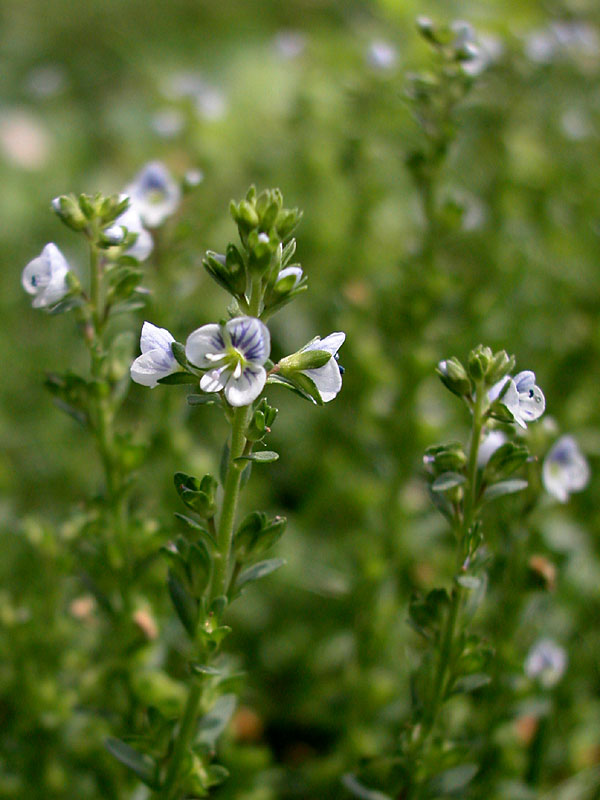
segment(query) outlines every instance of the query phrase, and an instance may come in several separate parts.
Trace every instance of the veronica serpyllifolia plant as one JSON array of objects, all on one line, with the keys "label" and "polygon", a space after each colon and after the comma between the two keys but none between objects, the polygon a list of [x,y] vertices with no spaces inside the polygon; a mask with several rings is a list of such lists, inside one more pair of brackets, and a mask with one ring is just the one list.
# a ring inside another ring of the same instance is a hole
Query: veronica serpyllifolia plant
[{"label": "veronica serpyllifolia plant", "polygon": [[306,289],[307,282],[300,265],[292,263],[296,245],[291,235],[301,216],[297,209],[286,209],[278,189],[257,193],[252,187],[242,201],[230,205],[241,243],[229,244],[224,255],[209,250],[203,262],[208,274],[233,297],[226,319],[206,322],[188,335],[185,343],[176,342],[169,332],[146,321],[141,333],[141,354],[131,365],[131,379],[145,386],[186,383],[199,387],[187,400],[192,405],[210,404],[221,408],[230,429],[221,460],[219,478],[209,474],[199,478],[180,472],[175,474],[175,487],[189,513],[179,516],[187,531],[162,547],[168,566],[167,588],[177,615],[188,637],[188,696],[180,719],[164,718],[154,710],[144,749],[115,738],[108,741],[110,751],[163,800],[206,796],[228,776],[225,767],[213,763],[217,738],[234,709],[234,696],[224,688],[230,679],[219,650],[230,629],[226,623],[227,608],[249,584],[269,574],[282,565],[282,560],[261,558],[283,534],[286,519],[256,510],[237,522],[238,499],[251,465],[275,461],[279,454],[264,448],[278,411],[264,397],[265,389],[276,382],[318,405],[332,400],[341,389],[342,380],[336,354],[345,337],[340,331],[314,340],[276,363],[271,360],[271,337],[267,323],[270,317]]}]

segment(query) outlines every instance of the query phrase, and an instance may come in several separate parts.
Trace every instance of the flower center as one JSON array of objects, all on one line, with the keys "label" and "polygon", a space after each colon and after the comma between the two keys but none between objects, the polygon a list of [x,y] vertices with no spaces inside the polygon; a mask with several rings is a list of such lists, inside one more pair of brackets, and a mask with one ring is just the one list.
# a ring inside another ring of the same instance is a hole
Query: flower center
[{"label": "flower center", "polygon": [[226,355],[226,361],[228,368],[232,371],[234,379],[238,379],[241,375],[247,363],[245,356],[240,350],[232,345],[227,348]]}]

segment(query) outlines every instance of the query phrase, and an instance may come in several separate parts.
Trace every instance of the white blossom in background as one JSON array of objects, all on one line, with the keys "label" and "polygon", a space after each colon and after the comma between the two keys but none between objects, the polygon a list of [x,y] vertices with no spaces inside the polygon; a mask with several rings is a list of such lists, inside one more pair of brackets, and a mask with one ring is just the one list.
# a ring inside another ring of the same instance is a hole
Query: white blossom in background
[{"label": "white blossom in background", "polygon": [[205,176],[202,170],[195,168],[187,170],[184,176],[184,180],[187,187],[193,188],[197,186],[203,182]]},{"label": "white blossom in background", "polygon": [[564,675],[567,665],[567,656],[566,651],[552,640],[548,639],[541,639],[532,646],[525,661],[525,672],[529,678],[537,680],[546,689],[551,688],[559,682]]},{"label": "white blossom in background", "polygon": [[14,166],[30,171],[40,170],[48,164],[51,148],[51,134],[41,119],[28,111],[20,109],[8,109],[0,112],[0,152],[5,159]]},{"label": "white blossom in background", "polygon": [[66,88],[67,82],[67,77],[65,68],[59,64],[46,64],[34,68],[28,75],[26,81],[26,86],[31,95],[39,99],[44,99],[53,97],[59,94]]},{"label": "white blossom in background", "polygon": [[[512,413],[515,422],[523,428],[527,428],[527,423],[538,419],[543,413],[545,409],[545,398],[541,390],[535,383],[535,374],[531,371],[522,371],[513,378],[508,376],[502,379],[491,388],[487,396],[491,403],[500,398],[500,402]],[[503,397],[499,397],[504,390]]]},{"label": "white blossom in background", "polygon": [[306,47],[306,37],[302,32],[291,30],[282,30],[277,33],[274,38],[274,45],[277,53],[283,60],[293,60],[299,57],[304,51]]},{"label": "white blossom in background", "polygon": [[568,500],[570,493],[583,490],[589,482],[590,476],[590,470],[587,461],[581,452],[574,438],[567,435],[557,440],[547,454],[543,462],[542,477],[545,489],[559,501],[563,503]]},{"label": "white blossom in background", "polygon": [[334,332],[323,339],[317,338],[302,348],[300,352],[304,352],[312,350],[322,350],[330,353],[331,357],[323,366],[313,369],[308,369],[301,371],[313,381],[317,388],[323,402],[328,402],[334,399],[342,387],[342,374],[336,357],[339,349],[345,341],[345,332]]},{"label": "white blossom in background", "polygon": [[232,406],[238,407],[248,405],[254,401],[263,390],[266,380],[266,371],[263,365],[270,353],[270,332],[263,322],[253,317],[238,317],[228,321],[223,328],[217,324],[207,324],[192,332],[186,342],[185,352],[189,362],[199,368],[208,370],[200,379],[200,389],[209,393],[224,391],[227,402]]},{"label": "white blossom in background", "polygon": [[183,129],[185,125],[185,116],[178,108],[164,108],[154,113],[151,118],[151,124],[152,128],[157,135],[163,138],[168,139],[176,137]]},{"label": "white blossom in background", "polygon": [[504,45],[499,37],[489,34],[482,34],[477,36],[473,51],[472,58],[462,63],[462,69],[470,76],[475,77],[479,75],[492,65],[499,61],[504,52]]},{"label": "white blossom in background", "polygon": [[[104,230],[104,235],[109,239],[113,240],[114,244],[118,244],[123,240],[125,233],[124,228],[129,233],[134,233],[137,237],[134,243],[126,250],[126,254],[131,256],[140,262],[144,261],[148,258],[152,251],[154,246],[151,234],[144,227],[140,215],[134,205],[129,205],[131,206],[113,222],[109,227]],[[121,199],[125,198],[124,194]]]},{"label": "white blossom in background", "polygon": [[168,330],[156,326],[146,321],[143,325],[140,340],[140,347],[142,355],[135,359],[130,369],[131,379],[137,383],[150,388],[156,387],[159,380],[179,370],[179,366],[172,352],[171,344],[176,340]]},{"label": "white blossom in background", "polygon": [[586,22],[574,20],[553,22],[549,26],[532,31],[525,39],[525,53],[532,62],[540,64],[546,64],[558,58],[572,57],[576,60],[581,59],[596,59],[600,54],[600,37],[597,29]]},{"label": "white blossom in background", "polygon": [[145,165],[135,177],[133,181],[125,190],[130,199],[132,207],[136,210],[145,226],[152,228],[160,225],[177,210],[181,199],[181,189],[167,168],[163,163],[156,161]]},{"label": "white blossom in background", "polygon": [[227,100],[223,91],[216,87],[206,84],[205,83],[195,97],[195,105],[198,115],[202,118],[208,121],[216,121],[224,117],[227,111]]},{"label": "white blossom in background", "polygon": [[370,66],[376,69],[384,71],[391,70],[396,66],[398,59],[398,54],[396,48],[388,42],[383,40],[376,40],[370,43],[367,52],[367,61]]},{"label": "white blossom in background", "polygon": [[54,305],[64,298],[69,290],[66,277],[71,268],[59,248],[53,243],[48,243],[43,249],[40,255],[28,263],[22,272],[22,285],[26,292],[33,296],[32,307],[37,308],[47,308]]},{"label": "white blossom in background", "polygon": [[496,450],[508,441],[507,437],[502,431],[496,430],[492,430],[485,435],[479,447],[478,454],[478,467],[485,467]]}]

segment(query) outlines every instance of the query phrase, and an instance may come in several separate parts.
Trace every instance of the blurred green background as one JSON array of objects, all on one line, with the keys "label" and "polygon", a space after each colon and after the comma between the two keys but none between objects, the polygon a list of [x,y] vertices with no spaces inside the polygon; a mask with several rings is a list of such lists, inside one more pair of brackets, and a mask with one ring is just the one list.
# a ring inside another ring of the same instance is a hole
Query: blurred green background
[{"label": "blurred green background", "polygon": [[[146,313],[122,323],[137,330],[146,318],[183,340],[192,329],[223,316],[228,299],[201,268],[202,255],[235,239],[227,204],[253,184],[280,187],[287,205],[305,209],[296,251],[309,280],[309,291],[273,321],[273,351],[277,357],[334,330],[346,330],[344,388],[335,403],[316,409],[274,387],[268,398],[281,410],[272,439],[281,461],[252,475],[251,505],[287,515],[290,527],[279,549],[289,565],[252,592],[233,616],[230,649],[249,673],[241,700],[251,725],[233,724],[222,755],[234,775],[217,796],[252,800],[346,798],[339,778],[367,756],[392,748],[408,705],[408,668],[415,665],[415,642],[405,622],[410,592],[442,584],[451,574],[452,549],[419,477],[424,446],[465,435],[466,421],[434,377],[438,359],[466,354],[478,341],[516,354],[519,369],[534,369],[556,426],[540,423],[530,442],[540,458],[561,431],[575,435],[594,466],[600,450],[599,357],[600,8],[591,0],[540,2],[287,1],[207,1],[4,2],[0,4],[0,240],[3,253],[0,358],[0,516],[3,556],[0,569],[0,798],[141,797],[102,750],[102,738],[111,732],[110,714],[92,715],[81,699],[98,631],[72,614],[72,601],[85,592],[78,581],[78,521],[102,480],[89,438],[54,406],[42,383],[47,370],[86,370],[86,356],[69,315],[54,317],[33,311],[20,285],[21,269],[52,240],[84,276],[87,254],[49,210],[50,199],[64,192],[119,192],[147,160],[162,159],[176,176],[200,168],[205,178],[158,237],[145,284],[153,291]],[[528,647],[542,633],[563,642],[570,657],[542,788],[582,792],[551,797],[594,797],[600,753],[599,515],[597,474],[565,510],[545,497],[512,540],[501,512],[489,520],[490,550],[498,556],[483,622],[497,639],[508,675],[468,724],[492,732],[472,798],[530,797],[521,784],[526,744],[519,737],[519,672]],[[121,426],[152,446],[140,473],[134,501],[156,548],[169,537],[178,503],[172,488],[172,472],[214,470],[226,427],[214,409],[186,407],[184,386],[150,391],[132,385]],[[455,114],[456,134],[435,186],[438,224],[433,238],[406,160],[424,138],[406,97],[407,73],[431,68],[431,52],[416,33],[415,18],[422,13],[442,21],[469,20],[480,37],[487,60]],[[147,652],[151,664],[167,664],[177,642],[158,566],[145,591],[166,641]],[[544,591],[527,571],[506,578],[515,548],[545,555],[560,570],[556,591]],[[578,774],[589,788],[569,790]]]}]

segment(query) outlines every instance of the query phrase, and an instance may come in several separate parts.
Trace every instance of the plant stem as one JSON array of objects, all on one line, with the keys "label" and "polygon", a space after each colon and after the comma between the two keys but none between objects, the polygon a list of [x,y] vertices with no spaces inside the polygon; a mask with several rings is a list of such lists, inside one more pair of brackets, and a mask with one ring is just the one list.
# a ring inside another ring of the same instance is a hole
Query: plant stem
[{"label": "plant stem", "polygon": [[164,800],[174,800],[178,794],[178,781],[181,763],[186,754],[195,730],[195,725],[202,697],[202,684],[194,678],[187,700],[183,718],[181,722],[163,787],[159,799]]},{"label": "plant stem", "polygon": [[[454,584],[452,591],[451,602],[442,632],[439,656],[429,706],[429,712],[423,722],[421,730],[413,748],[413,756],[422,753],[435,727],[448,686],[455,645],[455,634],[465,589],[459,584]],[[479,447],[484,420],[485,391],[483,384],[479,383],[476,388],[469,456],[467,467],[467,483],[462,521],[458,528],[457,559],[457,572],[461,571],[466,555],[466,546],[469,532],[473,524],[477,497],[477,467]],[[409,798],[419,798],[421,795],[422,781],[419,780]]]}]

